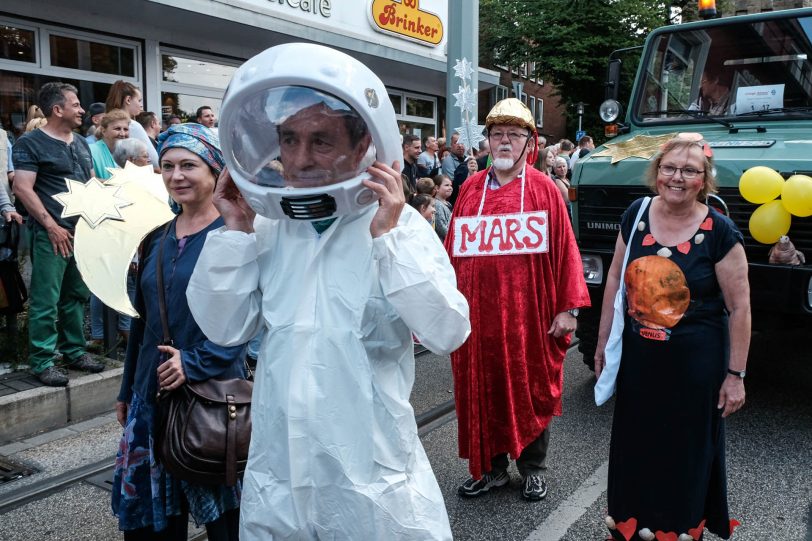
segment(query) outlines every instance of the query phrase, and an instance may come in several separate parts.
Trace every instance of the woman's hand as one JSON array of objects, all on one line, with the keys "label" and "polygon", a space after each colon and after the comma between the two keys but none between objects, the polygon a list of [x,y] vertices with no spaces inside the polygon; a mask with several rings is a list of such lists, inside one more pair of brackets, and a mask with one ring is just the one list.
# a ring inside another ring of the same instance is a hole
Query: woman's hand
[{"label": "woman's hand", "polygon": [[362,181],[363,185],[374,192],[379,198],[379,207],[370,224],[370,232],[373,238],[377,238],[396,227],[405,204],[405,197],[400,172],[400,163],[396,160],[391,168],[382,162],[376,161],[366,170],[374,179],[367,179]]},{"label": "woman's hand", "polygon": [[595,352],[594,357],[594,369],[596,380],[599,379],[605,365],[605,345],[603,346],[598,345]]},{"label": "woman's hand", "polygon": [[253,223],[256,214],[244,198],[234,182],[227,168],[224,168],[218,179],[213,196],[213,203],[223,218],[227,229],[250,233],[254,232]]},{"label": "woman's hand", "polygon": [[128,411],[128,407],[127,402],[117,401],[115,406],[116,416],[117,420],[122,427],[125,427],[127,419]]},{"label": "woman's hand", "polygon": [[743,379],[737,376],[729,374],[723,382],[719,392],[719,400],[717,406],[718,409],[724,409],[722,416],[724,418],[737,411],[745,404],[745,391]]},{"label": "woman's hand", "polygon": [[186,377],[182,365],[180,351],[172,346],[159,345],[158,348],[160,352],[169,356],[167,360],[158,366],[157,370],[159,389],[171,391],[178,388],[186,382]]}]

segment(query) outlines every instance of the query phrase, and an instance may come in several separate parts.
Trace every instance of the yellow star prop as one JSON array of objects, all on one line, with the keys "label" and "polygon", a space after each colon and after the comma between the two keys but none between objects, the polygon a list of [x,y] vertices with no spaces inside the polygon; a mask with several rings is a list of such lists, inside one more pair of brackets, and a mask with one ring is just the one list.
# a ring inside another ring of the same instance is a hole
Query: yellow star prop
[{"label": "yellow star prop", "polygon": [[642,135],[638,135],[619,143],[605,143],[607,148],[593,155],[593,157],[611,157],[611,165],[628,158],[635,157],[648,160],[658,152],[662,144],[673,138],[677,133],[671,133],[669,134],[653,136]]},{"label": "yellow star prop", "polygon": [[53,198],[63,205],[61,217],[81,216],[93,229],[106,219],[124,220],[119,210],[133,203],[117,195],[121,188],[120,186],[105,186],[97,178],[93,178],[86,183],[69,179],[65,179],[68,191],[53,195]]}]

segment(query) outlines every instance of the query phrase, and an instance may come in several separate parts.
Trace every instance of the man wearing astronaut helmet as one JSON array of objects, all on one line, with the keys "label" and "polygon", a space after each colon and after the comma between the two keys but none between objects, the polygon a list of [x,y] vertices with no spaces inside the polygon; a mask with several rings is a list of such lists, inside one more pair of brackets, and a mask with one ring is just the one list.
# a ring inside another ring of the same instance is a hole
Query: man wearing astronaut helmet
[{"label": "man wearing astronaut helmet", "polygon": [[221,110],[220,136],[228,168],[218,181],[214,199],[226,226],[210,234],[186,292],[194,316],[209,338],[220,344],[240,344],[265,330],[257,368],[252,409],[253,431],[250,455],[244,478],[240,538],[244,540],[287,539],[451,539],[451,533],[440,491],[419,439],[409,398],[414,378],[413,333],[431,351],[444,354],[458,348],[470,331],[467,303],[456,288],[456,279],[444,249],[427,221],[405,203],[397,160],[400,148],[394,111],[382,82],[360,62],[338,51],[309,43],[276,46],[247,61],[233,76]]}]

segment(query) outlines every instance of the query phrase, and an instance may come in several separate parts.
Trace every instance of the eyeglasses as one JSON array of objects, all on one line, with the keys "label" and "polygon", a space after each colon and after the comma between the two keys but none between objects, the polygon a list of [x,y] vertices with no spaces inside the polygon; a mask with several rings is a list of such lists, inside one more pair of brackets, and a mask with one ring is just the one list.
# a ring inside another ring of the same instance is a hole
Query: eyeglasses
[{"label": "eyeglasses", "polygon": [[700,174],[702,174],[706,171],[697,169],[690,167],[681,168],[668,165],[658,165],[658,171],[663,175],[667,177],[671,177],[678,171],[680,171],[682,178],[687,180],[691,180],[695,178]]},{"label": "eyeglasses", "polygon": [[489,137],[497,141],[501,141],[506,134],[512,143],[519,142],[524,138],[528,138],[530,136],[526,133],[512,132],[507,132],[495,131],[493,132],[489,132]]}]

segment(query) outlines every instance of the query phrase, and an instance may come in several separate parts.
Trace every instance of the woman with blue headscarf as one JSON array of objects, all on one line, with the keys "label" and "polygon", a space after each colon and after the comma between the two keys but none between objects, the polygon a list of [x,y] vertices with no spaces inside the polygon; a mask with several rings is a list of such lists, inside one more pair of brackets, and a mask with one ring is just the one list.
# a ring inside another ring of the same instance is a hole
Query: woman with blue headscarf
[{"label": "woman with blue headscarf", "polygon": [[[241,346],[223,347],[210,342],[195,322],[187,304],[185,290],[208,233],[224,223],[212,201],[214,186],[224,164],[217,136],[200,124],[181,124],[172,126],[159,137],[160,168],[176,217],[144,241],[135,305],[142,318],[134,318],[121,387],[116,406],[117,417],[124,429],[117,456],[113,486],[112,507],[126,540],[186,540],[189,512],[198,524],[205,524],[209,541],[230,541],[238,539],[240,483],[233,487],[195,484],[176,479],[156,461],[153,448],[156,413],[155,397],[159,390],[174,390],[187,381],[245,377]],[[169,328],[174,347],[162,345],[163,333],[158,300],[158,294],[164,295]],[[159,291],[157,283],[157,255],[162,250],[163,291]]]}]

